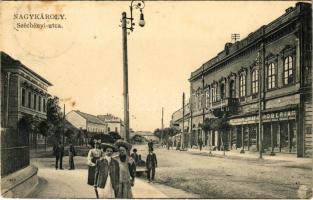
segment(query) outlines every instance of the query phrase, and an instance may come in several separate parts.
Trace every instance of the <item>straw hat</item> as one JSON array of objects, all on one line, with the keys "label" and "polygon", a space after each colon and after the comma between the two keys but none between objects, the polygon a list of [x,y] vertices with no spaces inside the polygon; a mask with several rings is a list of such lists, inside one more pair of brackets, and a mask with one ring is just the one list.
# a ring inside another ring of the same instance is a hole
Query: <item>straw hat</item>
[{"label": "straw hat", "polygon": [[101,149],[102,147],[103,151],[106,151],[107,148],[111,148],[115,153],[117,151],[117,147],[115,145],[107,143],[101,143]]},{"label": "straw hat", "polygon": [[119,147],[117,148],[122,147],[120,146],[127,148],[125,149],[129,151],[130,149],[131,151],[132,145],[131,144],[123,140],[120,139],[115,142],[115,146]]}]

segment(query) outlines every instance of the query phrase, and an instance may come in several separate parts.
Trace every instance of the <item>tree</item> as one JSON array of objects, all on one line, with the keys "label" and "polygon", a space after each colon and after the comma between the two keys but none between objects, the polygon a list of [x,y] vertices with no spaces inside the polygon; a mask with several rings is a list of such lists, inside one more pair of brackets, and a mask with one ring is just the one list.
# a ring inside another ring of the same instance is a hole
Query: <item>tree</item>
[{"label": "tree", "polygon": [[[52,97],[54,98],[49,98],[47,102],[47,122],[52,125],[51,130],[52,135],[56,140],[60,140],[61,135],[63,132],[63,113],[61,112],[61,108],[59,105],[59,101],[58,97]],[[54,142],[56,142],[55,140]]]},{"label": "tree", "polygon": [[224,155],[225,155],[225,151],[224,138],[227,138],[228,131],[230,127],[230,126],[227,120],[226,115],[222,115],[224,116],[220,118],[216,118],[212,119],[211,124],[212,131],[213,130],[215,130],[220,132],[221,136],[221,147],[222,145]]},{"label": "tree", "polygon": [[[26,137],[27,141],[24,142],[27,142],[27,146],[29,143],[29,141],[32,141],[32,137],[31,139],[30,137],[35,130],[35,126],[34,117],[30,115],[26,115],[21,118],[20,118],[18,122],[18,126],[19,132],[21,132],[23,137]],[[22,140],[17,140],[20,141]]]},{"label": "tree", "polygon": [[113,138],[114,142],[118,140],[119,139],[121,139],[121,136],[116,132],[109,132],[108,134]]},{"label": "tree", "polygon": [[45,140],[45,149],[46,151],[47,141],[47,136],[49,135],[49,131],[51,127],[47,121],[48,120],[45,120],[41,121],[38,125],[37,130],[38,128],[38,133],[43,136],[44,136]]},{"label": "tree", "polygon": [[[212,130],[211,124],[212,122],[212,120],[208,118],[207,117],[204,121],[204,122],[201,127],[203,131],[204,131],[206,136],[208,135],[208,131]],[[212,155],[211,148],[211,142],[209,142],[209,155]],[[210,134],[210,139],[209,139],[210,141],[212,136]]]}]

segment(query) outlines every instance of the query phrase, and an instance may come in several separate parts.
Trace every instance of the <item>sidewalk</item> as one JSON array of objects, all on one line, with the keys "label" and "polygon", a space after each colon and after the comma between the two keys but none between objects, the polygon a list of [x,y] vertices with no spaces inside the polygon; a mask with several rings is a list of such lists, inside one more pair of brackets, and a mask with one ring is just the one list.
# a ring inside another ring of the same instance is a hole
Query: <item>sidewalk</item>
[{"label": "sidewalk", "polygon": [[[212,157],[225,158],[233,159],[252,160],[260,160],[259,157],[259,152],[245,150],[245,153],[240,153],[241,149],[237,149],[235,150],[225,151],[225,157],[223,151],[213,150],[211,151],[212,155]],[[313,162],[312,158],[299,158],[293,153],[294,154],[286,153],[277,153],[276,152],[274,156],[269,155],[269,153],[264,153],[262,154],[262,158],[263,160],[276,161],[280,161],[291,162],[304,163]],[[201,151],[197,148],[193,148],[193,149],[188,148],[185,152],[200,154],[209,156],[209,152],[210,152],[208,147],[203,147]],[[179,151],[181,151],[174,148],[169,150]]]},{"label": "sidewalk", "polygon": [[[27,198],[56,198],[60,199],[67,198],[96,198],[94,188],[88,185],[87,184],[87,173],[88,173],[86,169],[66,170],[55,170],[52,165],[52,168],[42,167],[38,162],[39,172],[38,170],[39,182],[38,187]],[[136,179],[135,185],[133,188],[133,192],[134,198],[167,198],[167,196],[158,189],[151,184],[139,179]]]},{"label": "sidewalk", "polygon": [[[259,158],[259,152],[249,151],[246,150],[245,153],[240,153],[240,149],[238,149],[236,150],[225,151],[225,156],[223,155],[223,151],[211,151],[213,155],[213,157],[225,157],[235,159],[239,159],[258,160]],[[303,163],[312,162],[312,158],[300,158],[296,157],[296,154],[278,153],[275,154],[277,155],[272,156],[268,154],[264,153],[263,152],[262,156],[264,160],[283,161],[292,162]],[[204,153],[209,155],[209,151],[208,147],[204,147],[201,151],[198,149],[190,149],[186,150],[189,152],[198,153]]]}]

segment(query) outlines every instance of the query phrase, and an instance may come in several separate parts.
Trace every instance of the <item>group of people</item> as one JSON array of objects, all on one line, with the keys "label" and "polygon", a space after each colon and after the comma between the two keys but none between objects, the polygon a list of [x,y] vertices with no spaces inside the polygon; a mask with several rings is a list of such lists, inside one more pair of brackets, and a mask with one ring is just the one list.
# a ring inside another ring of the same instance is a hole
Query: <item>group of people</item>
[{"label": "group of people", "polygon": [[88,172],[88,179],[87,183],[94,187],[96,194],[97,198],[131,198],[133,197],[131,188],[134,186],[135,181],[136,165],[134,159],[129,155],[132,145],[122,140],[117,140],[114,144],[102,143],[96,140],[94,146],[94,148],[89,151],[87,159],[87,163],[89,167]]},{"label": "group of people", "polygon": [[[64,147],[62,143],[61,142],[57,142],[59,143],[53,147],[53,153],[56,159],[55,162],[55,166],[56,170],[58,169],[63,170],[63,160],[64,152]],[[69,170],[74,170],[75,168],[74,160],[74,156],[76,155],[75,149],[73,144],[70,142],[68,151],[69,159]]]}]

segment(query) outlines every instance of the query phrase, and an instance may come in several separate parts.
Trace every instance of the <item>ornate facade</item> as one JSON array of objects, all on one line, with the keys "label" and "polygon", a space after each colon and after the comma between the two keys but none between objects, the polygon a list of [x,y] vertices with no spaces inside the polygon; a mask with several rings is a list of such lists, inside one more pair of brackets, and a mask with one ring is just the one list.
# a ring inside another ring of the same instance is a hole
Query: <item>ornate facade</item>
[{"label": "ornate facade", "polygon": [[201,129],[201,125],[206,118],[215,118],[217,110],[228,114],[227,119],[231,127],[223,143],[228,149],[238,148],[249,150],[259,150],[259,122],[261,122],[262,144],[265,151],[296,153],[298,157],[311,156],[312,152],[312,78],[312,67],[311,63],[312,57],[312,14],[311,3],[297,3],[295,7],[286,9],[285,14],[268,24],[263,26],[240,41],[233,43],[226,43],[224,50],[190,74],[190,92],[191,116],[189,120],[191,128],[189,132],[190,138],[197,138],[201,137],[206,144],[210,143],[214,146],[220,146],[220,133],[211,131],[205,135]]}]

